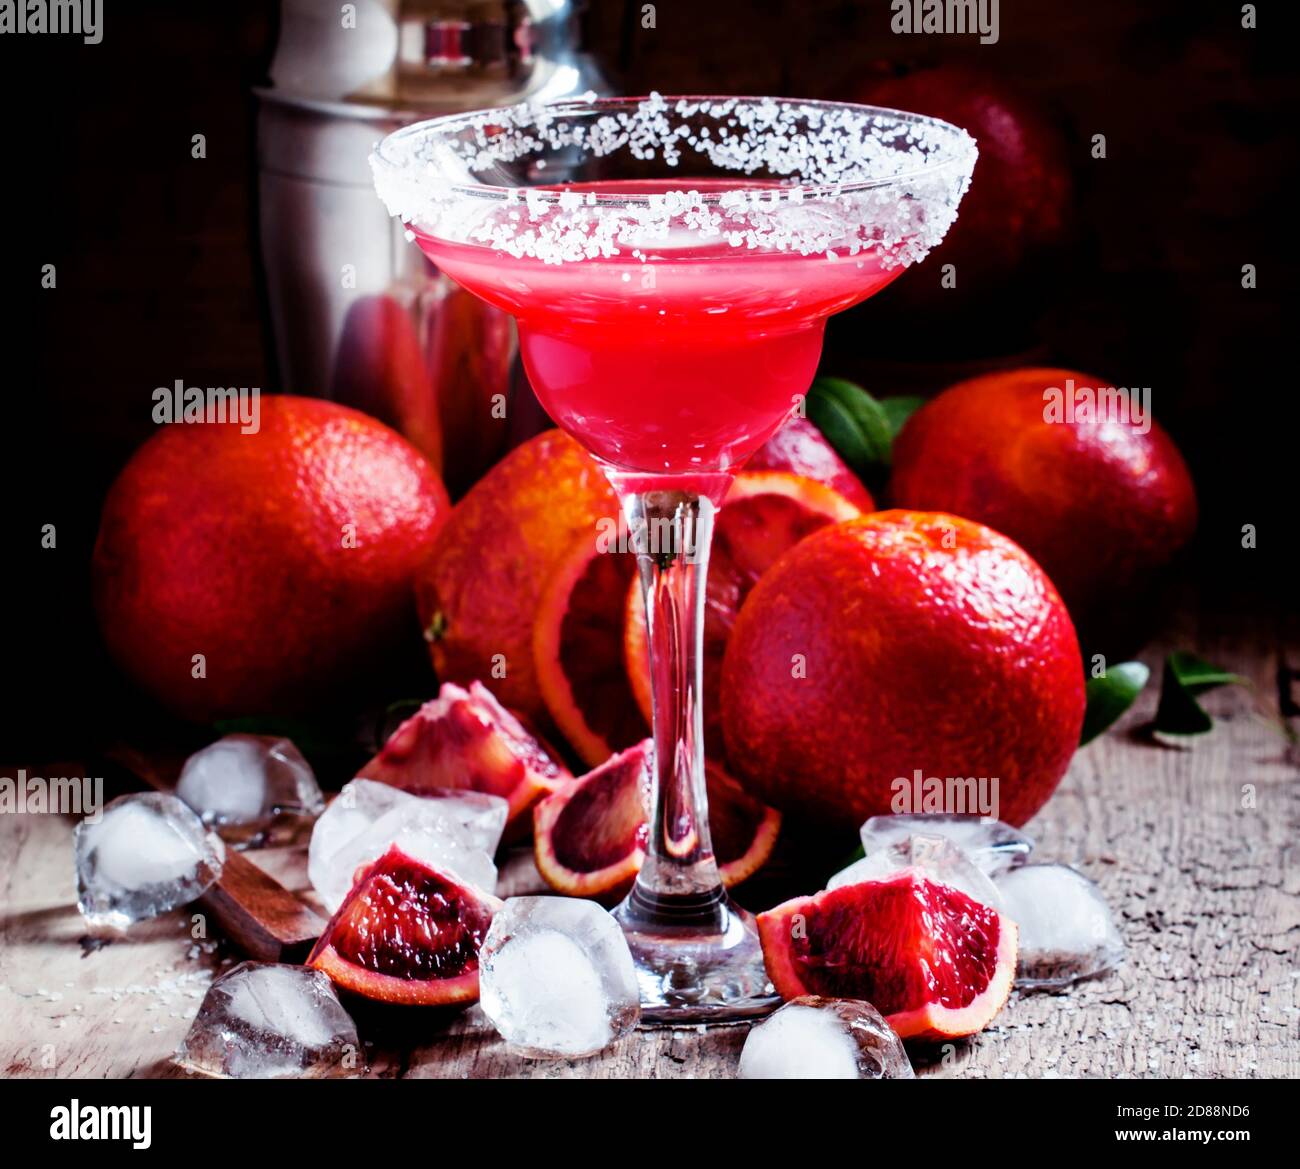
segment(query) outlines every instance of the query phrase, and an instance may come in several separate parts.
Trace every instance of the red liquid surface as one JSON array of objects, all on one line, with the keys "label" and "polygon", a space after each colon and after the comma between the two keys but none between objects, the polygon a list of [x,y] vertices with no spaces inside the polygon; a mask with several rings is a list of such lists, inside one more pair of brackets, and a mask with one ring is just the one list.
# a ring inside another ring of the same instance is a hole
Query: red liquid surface
[{"label": "red liquid surface", "polygon": [[[777,430],[813,379],[820,356],[825,318],[878,292],[901,270],[882,270],[871,253],[808,256],[730,246],[725,240],[658,249],[647,263],[629,254],[555,265],[478,246],[448,243],[416,231],[421,248],[444,272],[475,294],[516,316],[524,364],[535,392],[552,419],[595,454],[620,468],[657,475],[726,470],[739,465]],[[680,179],[630,184],[574,184],[569,190],[630,193],[675,189],[736,189],[738,183]]]}]

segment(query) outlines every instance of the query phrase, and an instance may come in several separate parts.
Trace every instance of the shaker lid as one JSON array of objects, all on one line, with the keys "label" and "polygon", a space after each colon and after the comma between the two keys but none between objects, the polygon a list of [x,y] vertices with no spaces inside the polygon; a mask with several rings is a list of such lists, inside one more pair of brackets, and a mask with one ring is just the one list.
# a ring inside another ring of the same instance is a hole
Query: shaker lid
[{"label": "shaker lid", "polygon": [[280,32],[271,71],[272,88],[260,91],[263,98],[297,104],[348,103],[364,118],[378,112],[432,114],[479,108],[541,97],[553,99],[603,87],[594,68],[580,53],[576,0],[361,0],[341,7],[335,0],[281,0]]}]

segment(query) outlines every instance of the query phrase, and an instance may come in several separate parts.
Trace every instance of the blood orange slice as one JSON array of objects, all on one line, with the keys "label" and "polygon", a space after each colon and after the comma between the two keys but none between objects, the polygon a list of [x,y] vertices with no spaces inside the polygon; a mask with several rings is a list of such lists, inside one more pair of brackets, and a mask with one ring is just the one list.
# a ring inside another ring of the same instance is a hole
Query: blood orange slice
[{"label": "blood orange slice", "polygon": [[[784,471],[745,471],[737,475],[726,497],[715,528],[706,588],[703,661],[703,704],[706,750],[721,759],[724,748],[721,730],[720,679],[724,652],[740,607],[762,574],[786,551],[819,528],[861,515],[860,507],[838,491],[818,481]],[[624,633],[625,664],[632,691],[645,720],[651,718],[651,693],[644,607],[639,587],[627,591]]]},{"label": "blood orange slice", "polygon": [[528,814],[536,801],[573,777],[569,771],[477,680],[466,690],[452,683],[443,684],[438,698],[426,704],[397,728],[377,755],[359,771],[357,776],[385,783],[419,794],[445,789],[467,789],[501,796],[509,802],[509,818],[505,833],[506,839],[517,838],[528,823]]},{"label": "blood orange slice", "polygon": [[411,858],[395,846],[359,874],[352,889],[311,952],[306,964],[324,972],[338,987],[377,1001],[415,1005],[467,1004],[479,997],[478,953],[500,901]]},{"label": "blood orange slice", "polygon": [[[566,785],[538,804],[534,811],[535,858],[540,875],[557,891],[613,904],[630,889],[644,859],[647,833],[647,799],[650,786],[651,744],[647,739]],[[736,885],[757,871],[772,853],[780,828],[780,814],[752,799],[719,768],[709,766],[706,775],[712,840],[724,885]]]},{"label": "blood orange slice", "polygon": [[820,482],[834,489],[865,513],[876,509],[871,494],[823,435],[817,425],[805,417],[796,414],[746,462],[747,471],[775,470],[791,472]]},{"label": "blood orange slice", "polygon": [[706,782],[711,840],[723,884],[729,887],[739,884],[757,872],[772,856],[779,834],[782,820],[781,813],[751,797],[741,785],[717,764],[706,764]]},{"label": "blood orange slice", "polygon": [[646,736],[649,728],[633,697],[623,659],[623,600],[636,574],[636,556],[629,551],[603,550],[590,532],[579,539],[557,569],[542,596],[534,626],[533,653],[539,688],[552,718],[579,756],[593,768],[604,762],[613,751],[627,748]]},{"label": "blood orange slice", "polygon": [[650,753],[648,740],[608,759],[602,766],[569,782],[534,808],[534,850],[538,872],[556,891],[613,903],[629,890],[645,856]]},{"label": "blood orange slice", "polygon": [[974,1034],[986,1026],[1004,1005],[1010,993],[1017,961],[1017,928],[1014,923],[956,890],[907,870],[887,880],[864,882],[789,901],[757,917],[768,974],[779,994],[787,1000],[806,994],[863,999],[874,1004],[901,1037],[954,1038]]}]

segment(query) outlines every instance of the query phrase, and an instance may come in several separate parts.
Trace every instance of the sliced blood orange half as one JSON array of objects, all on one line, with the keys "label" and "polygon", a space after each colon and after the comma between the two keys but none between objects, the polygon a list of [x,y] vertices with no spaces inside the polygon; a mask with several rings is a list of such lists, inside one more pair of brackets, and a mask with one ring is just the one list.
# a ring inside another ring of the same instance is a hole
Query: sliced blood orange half
[{"label": "sliced blood orange half", "polygon": [[358,874],[355,884],[311,952],[306,964],[324,972],[338,987],[377,1001],[414,1005],[470,1004],[479,998],[478,952],[501,901],[411,858],[395,846]]},{"label": "sliced blood orange half", "polygon": [[[740,607],[762,574],[787,550],[821,527],[862,515],[862,509],[838,491],[815,480],[784,471],[744,471],[737,475],[725,499],[715,526],[706,587],[703,662],[703,708],[706,750],[722,759],[720,684],[723,655]],[[647,721],[651,716],[651,694],[644,605],[639,587],[626,591],[624,647],[626,669],[638,707]]]},{"label": "sliced blood orange half", "polygon": [[573,776],[511,712],[501,706],[483,684],[476,681],[467,690],[448,682],[442,686],[438,698],[424,705],[392,734],[379,753],[357,772],[359,776],[420,794],[446,789],[467,789],[501,796],[509,802],[509,818],[505,834],[508,840],[527,832],[528,814],[536,801]]},{"label": "sliced blood orange half", "polygon": [[815,423],[801,415],[795,414],[746,463],[747,471],[774,470],[791,472],[822,483],[834,489],[866,513],[875,510],[875,504],[871,494],[824,436]]},{"label": "sliced blood orange half", "polygon": [[[615,904],[630,888],[645,857],[652,743],[646,740],[569,783],[537,805],[534,811],[535,858],[540,874],[556,891]],[[706,776],[712,841],[724,885],[738,884],[758,870],[771,855],[780,829],[780,814],[750,798],[721,768],[708,766]]]},{"label": "sliced blood orange half", "polygon": [[543,593],[534,625],[533,644],[534,663],[541,693],[552,718],[578,755],[592,768],[606,761],[612,752],[629,747],[648,735],[648,723],[633,698],[623,658],[624,599],[636,574],[636,556],[629,551],[603,550],[592,533],[582,535],[561,563]]},{"label": "sliced blood orange half", "polygon": [[787,1000],[806,994],[870,1000],[900,1036],[933,1039],[965,1037],[983,1029],[1001,1009],[1010,994],[1017,958],[1017,926],[992,909],[951,888],[906,870],[888,880],[864,882],[785,902],[757,918],[768,973],[778,993]]}]

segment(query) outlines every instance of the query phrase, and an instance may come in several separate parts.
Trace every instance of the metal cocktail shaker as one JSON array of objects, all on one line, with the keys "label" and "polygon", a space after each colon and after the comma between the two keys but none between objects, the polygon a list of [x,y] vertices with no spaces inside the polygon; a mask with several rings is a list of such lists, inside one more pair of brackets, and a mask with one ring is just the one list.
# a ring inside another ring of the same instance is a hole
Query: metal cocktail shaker
[{"label": "metal cocktail shaker", "polygon": [[282,0],[280,30],[268,87],[257,90],[260,236],[282,390],[331,397],[376,415],[406,435],[438,465],[454,494],[466,488],[541,412],[522,378],[513,375],[517,342],[510,317],[479,302],[437,272],[375,196],[367,158],[376,141],[403,124],[441,114],[537,99],[555,99],[608,90],[595,64],[579,50],[577,2],[569,0]]}]

